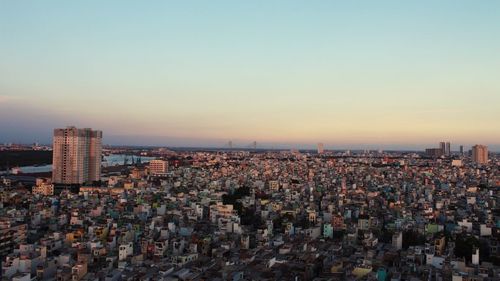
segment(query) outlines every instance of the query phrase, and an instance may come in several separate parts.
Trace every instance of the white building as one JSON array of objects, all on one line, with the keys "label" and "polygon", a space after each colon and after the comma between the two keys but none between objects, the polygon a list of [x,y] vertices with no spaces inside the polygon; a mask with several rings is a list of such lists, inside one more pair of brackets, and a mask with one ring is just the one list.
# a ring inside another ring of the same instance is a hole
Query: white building
[{"label": "white building", "polygon": [[472,255],[472,264],[475,265],[479,265],[479,249],[475,249],[475,251]]},{"label": "white building", "polygon": [[396,232],[392,237],[392,245],[395,249],[400,250],[402,249],[403,239],[402,232]]},{"label": "white building", "polygon": [[119,261],[123,261],[124,260],[128,257],[133,255],[133,243],[131,242],[129,243],[120,245],[119,250]]}]

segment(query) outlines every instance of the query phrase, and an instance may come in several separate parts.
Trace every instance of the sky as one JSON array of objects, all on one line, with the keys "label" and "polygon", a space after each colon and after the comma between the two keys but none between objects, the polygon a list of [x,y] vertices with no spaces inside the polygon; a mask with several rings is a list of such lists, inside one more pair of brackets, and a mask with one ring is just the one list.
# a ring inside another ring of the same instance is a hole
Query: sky
[{"label": "sky", "polygon": [[437,146],[439,141],[450,141],[456,151],[459,145],[485,144],[494,150],[500,149],[500,1],[430,0],[408,1],[295,1],[291,0],[233,1],[99,1],[28,1],[0,0],[0,142],[50,143],[52,129],[72,125],[103,130],[106,144],[186,146],[225,146],[230,139],[235,146],[245,147],[256,140],[259,147],[315,147],[319,141],[328,149],[345,148],[419,149]]}]

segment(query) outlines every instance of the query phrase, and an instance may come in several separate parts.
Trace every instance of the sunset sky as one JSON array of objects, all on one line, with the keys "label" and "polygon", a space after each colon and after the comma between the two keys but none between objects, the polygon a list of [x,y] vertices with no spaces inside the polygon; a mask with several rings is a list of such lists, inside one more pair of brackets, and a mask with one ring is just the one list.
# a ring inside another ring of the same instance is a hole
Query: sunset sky
[{"label": "sunset sky", "polygon": [[485,144],[500,151],[500,1],[431,0],[427,1],[273,1],[123,1],[14,1],[0,0],[0,142],[51,142],[52,128],[73,125],[104,130],[104,143],[182,146],[223,146],[231,139],[236,146],[245,146],[255,140],[264,147],[313,147],[320,141],[328,148],[401,148],[418,149],[436,145],[440,141],[451,141],[455,151],[458,145]]}]

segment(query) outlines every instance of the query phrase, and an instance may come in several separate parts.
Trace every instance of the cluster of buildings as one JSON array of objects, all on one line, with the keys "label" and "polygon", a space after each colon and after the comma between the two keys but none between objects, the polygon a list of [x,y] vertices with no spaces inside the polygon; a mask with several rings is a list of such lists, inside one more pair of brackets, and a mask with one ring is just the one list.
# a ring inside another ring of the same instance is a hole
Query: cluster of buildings
[{"label": "cluster of buildings", "polygon": [[27,150],[42,151],[46,151],[51,150],[51,147],[46,145],[41,145],[38,143],[34,143],[30,145],[20,144],[6,143],[2,143],[4,144],[0,144],[0,151],[23,151]]},{"label": "cluster of buildings", "polygon": [[[475,161],[468,155],[458,155],[436,159],[413,153],[391,152],[333,153],[321,149],[321,153],[278,151],[186,151],[176,152],[161,150],[160,157],[145,164],[114,167],[101,171],[98,179],[83,175],[87,180],[80,184],[78,190],[60,187],[59,176],[37,180],[35,186],[10,187],[0,181],[0,254],[2,260],[2,279],[7,280],[235,280],[472,280],[500,280],[500,219],[499,198],[500,176],[498,155],[492,153],[486,163]],[[74,147],[86,151],[94,151],[92,138],[102,135],[91,130],[83,133],[83,138],[91,138]],[[73,155],[70,146],[54,153],[55,162],[60,155]],[[90,161],[84,160],[80,170],[93,171]],[[68,179],[68,162],[62,161],[61,168]]]},{"label": "cluster of buildings", "polygon": [[[480,164],[488,164],[488,147],[484,145],[476,144],[471,149],[468,154],[473,162]],[[439,148],[429,148],[425,150],[425,154],[430,157],[437,158],[445,157],[449,158],[453,156],[453,152],[452,151],[450,142],[439,142]],[[455,156],[461,156],[461,157],[465,156],[464,146],[460,145],[458,154]]]}]

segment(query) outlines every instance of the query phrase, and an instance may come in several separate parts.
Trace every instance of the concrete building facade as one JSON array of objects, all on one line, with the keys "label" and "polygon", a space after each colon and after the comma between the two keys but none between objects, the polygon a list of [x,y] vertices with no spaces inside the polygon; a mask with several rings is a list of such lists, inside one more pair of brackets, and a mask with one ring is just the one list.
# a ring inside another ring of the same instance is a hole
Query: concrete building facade
[{"label": "concrete building facade", "polygon": [[484,145],[479,145],[479,144],[472,147],[472,161],[477,163],[480,164],[486,164],[488,161],[488,147]]},{"label": "concrete building facade", "polygon": [[86,182],[96,181],[100,181],[101,171],[102,131],[94,131],[89,128],[80,129],[73,127],[67,127],[66,129],[54,129],[53,150],[53,168],[52,181],[57,184],[82,184]]}]

